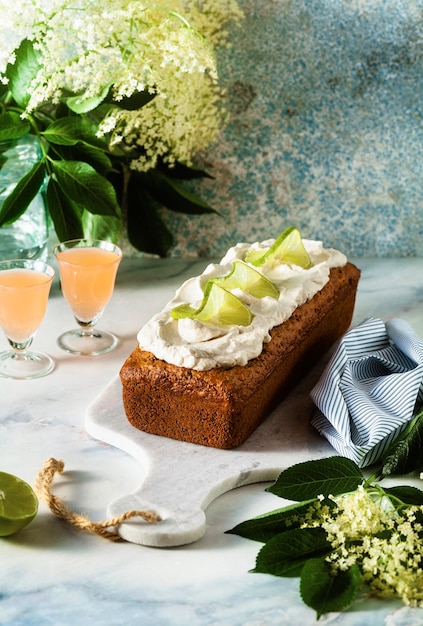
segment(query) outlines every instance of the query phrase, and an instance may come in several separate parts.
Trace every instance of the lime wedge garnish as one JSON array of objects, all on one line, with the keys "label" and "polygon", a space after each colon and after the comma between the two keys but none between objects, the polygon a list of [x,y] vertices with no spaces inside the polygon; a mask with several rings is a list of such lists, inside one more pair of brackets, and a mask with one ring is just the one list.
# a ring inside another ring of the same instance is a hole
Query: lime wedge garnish
[{"label": "lime wedge garnish", "polygon": [[189,318],[204,322],[227,325],[232,324],[242,326],[246,326],[250,324],[253,317],[248,307],[238,298],[233,294],[222,287],[213,280],[208,280],[204,290],[204,297],[198,309],[195,309],[188,304],[184,304],[174,307],[171,312],[173,319]]},{"label": "lime wedge garnish", "polygon": [[242,261],[234,261],[232,271],[224,277],[212,279],[222,287],[228,290],[238,288],[256,298],[261,298],[268,296],[278,299],[279,295],[279,291],[273,283],[259,272]]},{"label": "lime wedge garnish", "polygon": [[0,536],[7,536],[15,533],[30,523],[36,515],[38,510],[38,500],[36,495],[30,485],[16,476],[4,472],[0,472]]},{"label": "lime wedge garnish", "polygon": [[303,244],[300,232],[296,227],[287,227],[279,236],[272,245],[264,252],[261,250],[252,250],[248,251],[244,260],[254,266],[259,267],[269,262],[278,263],[294,264],[307,270],[312,265],[311,260]]}]

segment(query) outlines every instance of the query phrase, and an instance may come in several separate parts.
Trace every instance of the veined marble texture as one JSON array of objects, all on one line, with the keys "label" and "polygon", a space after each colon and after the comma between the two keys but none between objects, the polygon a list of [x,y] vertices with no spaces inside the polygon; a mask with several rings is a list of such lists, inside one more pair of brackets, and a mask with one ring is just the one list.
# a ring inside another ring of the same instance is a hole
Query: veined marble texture
[{"label": "veined marble texture", "polygon": [[168,215],[176,240],[172,255],[220,256],[234,241],[254,241],[278,235],[287,225],[298,225],[306,237],[319,239],[354,256],[422,256],[423,227],[423,0],[239,0],[246,16],[241,27],[232,32],[233,49],[219,53],[219,66],[223,85],[227,88],[233,113],[231,121],[219,139],[204,155],[206,167],[215,178],[197,183],[195,188],[223,217]]},{"label": "veined marble texture", "polygon": [[[190,545],[161,549],[128,543],[114,543],[78,530],[55,518],[43,502],[35,520],[18,534],[0,540],[0,626],[72,626],[76,624],[98,626],[257,626],[327,625],[353,626],[422,626],[423,609],[411,609],[398,602],[360,597],[351,610],[342,614],[329,614],[316,621],[314,612],[301,603],[297,578],[287,579],[251,573],[260,544],[224,532],[240,522],[281,506],[281,499],[263,490],[270,483],[258,483],[229,491],[216,499],[206,508],[206,531],[203,537]],[[173,259],[124,259],[119,270],[115,292],[98,326],[116,332],[121,342],[117,350],[101,357],[75,357],[60,351],[56,344],[57,336],[75,323],[55,279],[46,316],[35,338],[33,347],[47,352],[56,360],[56,368],[50,375],[34,381],[10,381],[0,378],[0,470],[16,474],[32,484],[46,459],[53,457],[65,461],[64,473],[56,478],[52,490],[70,510],[81,513],[96,521],[107,519],[107,508],[110,502],[137,489],[143,477],[139,465],[129,454],[89,435],[85,428],[85,410],[117,374],[124,360],[136,344],[136,334],[140,327],[169,300],[183,280],[202,271],[208,261]],[[423,337],[423,259],[363,259],[356,262],[362,271],[353,323],[359,323],[367,316],[402,317]],[[307,382],[305,378],[290,401],[307,404]],[[169,465],[169,482],[173,478],[179,457],[162,460]],[[0,351],[8,346],[0,333]],[[307,420],[302,411],[298,419]]]}]

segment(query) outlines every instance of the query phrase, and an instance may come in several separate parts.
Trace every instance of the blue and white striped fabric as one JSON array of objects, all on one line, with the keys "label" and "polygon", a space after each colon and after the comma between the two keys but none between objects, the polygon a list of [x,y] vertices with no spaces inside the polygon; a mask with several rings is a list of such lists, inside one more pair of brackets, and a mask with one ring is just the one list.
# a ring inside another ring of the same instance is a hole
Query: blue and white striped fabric
[{"label": "blue and white striped fabric", "polygon": [[312,422],[315,427],[331,444],[340,455],[350,458],[362,467],[369,465],[378,460],[387,448],[405,427],[423,401],[423,343],[408,323],[400,319],[394,319],[386,323],[378,319],[370,318],[344,335],[318,383],[311,392],[311,397],[318,410]]}]

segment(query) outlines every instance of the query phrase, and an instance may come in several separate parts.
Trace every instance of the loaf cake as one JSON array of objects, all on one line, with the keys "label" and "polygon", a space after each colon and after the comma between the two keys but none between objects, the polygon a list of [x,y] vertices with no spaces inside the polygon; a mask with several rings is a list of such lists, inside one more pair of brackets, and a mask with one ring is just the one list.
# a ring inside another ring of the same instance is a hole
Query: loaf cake
[{"label": "loaf cake", "polygon": [[269,240],[258,244],[240,244],[230,249],[220,263],[209,265],[201,276],[186,281],[166,307],[143,327],[138,335],[138,344],[122,366],[120,374],[124,407],[127,418],[134,427],[146,432],[188,442],[224,449],[232,449],[242,444],[280,401],[348,328],[352,317],[360,271],[337,250],[324,249],[320,241],[302,240],[312,265],[306,268],[287,263],[270,263],[257,269],[278,287],[279,297],[256,298],[238,289],[231,290],[252,310],[251,322],[242,326],[207,323],[193,319],[176,319],[173,312],[184,303],[198,301],[204,296],[204,285],[216,278],[227,275],[236,260],[245,259],[247,250],[256,248],[266,250],[275,240]]}]

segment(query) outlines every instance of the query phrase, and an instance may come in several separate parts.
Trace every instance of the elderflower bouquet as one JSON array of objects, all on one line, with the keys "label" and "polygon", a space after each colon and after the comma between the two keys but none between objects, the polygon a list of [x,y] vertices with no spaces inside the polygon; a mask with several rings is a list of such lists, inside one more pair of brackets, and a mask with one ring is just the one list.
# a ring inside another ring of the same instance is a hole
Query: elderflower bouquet
[{"label": "elderflower bouquet", "polygon": [[[296,464],[283,471],[268,491],[284,499],[291,500],[292,504],[241,523],[228,532],[262,543],[253,572],[270,574],[281,577],[300,577],[300,595],[305,604],[315,610],[317,619],[327,612],[347,610],[361,591],[383,598],[399,598],[404,604],[414,607],[423,607],[423,490],[410,485],[396,485],[384,488],[377,480],[389,476],[394,468],[403,471],[415,467],[416,457],[409,460],[401,447],[404,438],[388,456],[386,462],[375,476],[366,478],[359,467],[351,460],[338,456]],[[419,421],[423,420],[423,411],[419,412]],[[419,463],[421,468],[422,457],[420,448]]]},{"label": "elderflower bouquet", "polygon": [[47,208],[59,240],[91,235],[117,240],[125,212],[129,239],[137,249],[165,255],[173,238],[160,216],[159,206],[186,213],[213,212],[210,207],[183,187],[181,180],[208,175],[194,166],[195,155],[214,140],[226,119],[223,91],[219,85],[214,50],[228,43],[227,23],[240,21],[241,12],[235,0],[216,0],[199,3],[195,0],[104,0],[99,3],[89,0],[0,0],[3,36],[0,46],[0,152],[28,133],[36,137],[41,147],[41,157],[0,208],[0,227],[17,219],[44,185]]}]

